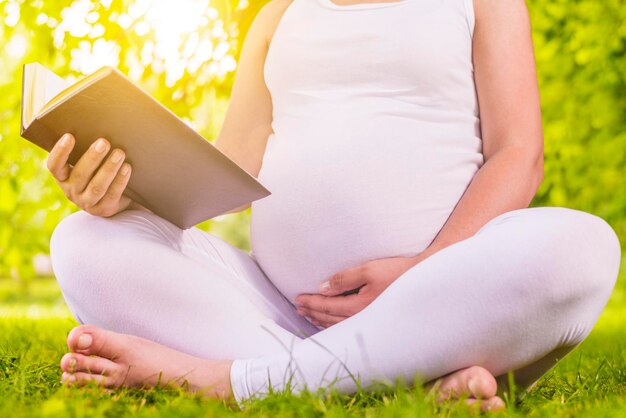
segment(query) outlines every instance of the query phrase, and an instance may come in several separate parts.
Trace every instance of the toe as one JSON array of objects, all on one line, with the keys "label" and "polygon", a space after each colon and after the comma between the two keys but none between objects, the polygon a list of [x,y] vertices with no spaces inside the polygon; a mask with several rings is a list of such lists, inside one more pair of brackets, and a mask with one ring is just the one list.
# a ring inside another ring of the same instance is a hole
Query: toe
[{"label": "toe", "polygon": [[495,377],[487,370],[481,367],[474,366],[467,369],[462,372],[461,381],[466,383],[466,388],[473,397],[484,399],[489,399],[495,396],[497,391],[497,383]]},{"label": "toe", "polygon": [[77,353],[66,353],[61,360],[61,369],[65,372],[71,373],[84,372],[93,374],[110,375],[116,374],[120,366],[108,359],[95,356],[87,356]]},{"label": "toe", "polygon": [[125,335],[116,333],[102,329],[93,325],[81,325],[71,330],[66,341],[71,352],[78,353],[89,356],[94,355],[113,360],[123,353],[125,346]]},{"label": "toe", "polygon": [[485,412],[492,411],[490,412],[495,412],[499,411],[504,410],[506,406],[504,402],[500,397],[496,396],[495,396],[491,398],[483,401],[481,401],[481,410]]},{"label": "toe", "polygon": [[89,325],[80,325],[71,330],[67,338],[67,344],[70,351],[80,353],[87,355],[93,354],[94,346],[94,336],[98,335],[101,331],[101,329],[95,326]]},{"label": "toe", "polygon": [[61,381],[64,385],[71,386],[81,387],[90,384],[94,384],[98,386],[110,388],[112,387],[116,387],[115,380],[112,378],[107,376],[96,374],[92,374],[83,372],[71,373],[63,372]]},{"label": "toe", "polygon": [[484,399],[490,399],[496,395],[497,387],[497,382],[491,373],[482,367],[475,366],[463,369],[446,376],[440,380],[438,389],[441,398],[456,398],[464,396],[474,397]]},{"label": "toe", "polygon": [[73,357],[72,353],[66,353],[62,358],[60,362],[60,368],[61,368],[63,372],[72,373],[76,370],[75,369],[76,359],[74,358]]},{"label": "toe", "polygon": [[491,398],[484,400],[480,400],[473,398],[471,398],[464,401],[473,408],[479,409],[483,412],[496,412],[504,410],[506,406],[504,402],[501,398],[495,396]]}]

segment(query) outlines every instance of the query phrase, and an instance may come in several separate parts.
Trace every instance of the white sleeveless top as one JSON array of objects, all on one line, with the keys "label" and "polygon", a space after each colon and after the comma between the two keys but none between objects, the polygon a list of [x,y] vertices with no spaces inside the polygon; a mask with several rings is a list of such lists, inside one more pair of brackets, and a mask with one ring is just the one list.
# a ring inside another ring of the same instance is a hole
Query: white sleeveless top
[{"label": "white sleeveless top", "polygon": [[401,0],[394,3],[369,3],[341,6],[329,0],[294,0],[283,15],[271,42],[265,64],[265,79],[273,100],[273,134],[269,137],[259,178],[274,194],[252,204],[251,233],[252,255],[279,290],[292,302],[299,293],[317,293],[319,285],[335,273],[374,259],[398,256],[414,256],[427,248],[445,222],[483,162],[479,114],[472,67],[472,39],[474,20],[472,0]]}]

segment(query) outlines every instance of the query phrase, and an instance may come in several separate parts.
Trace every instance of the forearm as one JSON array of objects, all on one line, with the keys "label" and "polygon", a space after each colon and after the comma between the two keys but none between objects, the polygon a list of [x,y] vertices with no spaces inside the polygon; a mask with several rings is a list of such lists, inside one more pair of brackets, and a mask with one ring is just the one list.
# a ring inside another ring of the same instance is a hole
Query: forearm
[{"label": "forearm", "polygon": [[422,259],[448,246],[472,236],[486,223],[500,214],[513,210],[528,207],[538,188],[543,178],[543,153],[530,153],[517,146],[512,146],[500,150],[484,163],[475,176],[443,227],[430,245],[424,252]]}]

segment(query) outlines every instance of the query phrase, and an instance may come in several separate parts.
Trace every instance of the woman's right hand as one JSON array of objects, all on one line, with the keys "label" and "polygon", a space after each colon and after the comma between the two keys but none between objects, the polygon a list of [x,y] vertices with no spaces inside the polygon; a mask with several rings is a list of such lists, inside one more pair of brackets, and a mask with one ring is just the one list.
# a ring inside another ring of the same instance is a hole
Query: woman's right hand
[{"label": "woman's right hand", "polygon": [[68,198],[80,208],[93,215],[105,217],[110,217],[128,208],[134,202],[126,196],[122,195],[127,185],[131,175],[131,165],[125,162],[125,153],[119,149],[115,149],[109,154],[111,146],[107,140],[101,138],[94,142],[73,167],[68,162],[69,156],[75,145],[75,138],[70,134],[64,134],[52,149],[47,160],[47,166],[57,182]]}]

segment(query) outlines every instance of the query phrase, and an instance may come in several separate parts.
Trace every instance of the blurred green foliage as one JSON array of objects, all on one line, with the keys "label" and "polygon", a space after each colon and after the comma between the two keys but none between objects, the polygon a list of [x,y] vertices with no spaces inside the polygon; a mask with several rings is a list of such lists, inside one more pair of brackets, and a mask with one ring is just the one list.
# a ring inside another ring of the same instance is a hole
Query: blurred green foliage
[{"label": "blurred green foliage", "polygon": [[545,178],[533,205],[567,206],[591,212],[605,218],[616,230],[624,246],[626,242],[626,97],[626,8],[623,0],[554,0],[550,1],[530,0],[529,4],[531,12],[542,101],[545,137]]},{"label": "blurred green foliage", "polygon": [[[171,52],[162,59],[159,55],[156,30],[142,25],[142,16],[133,20],[127,17],[135,6],[135,14],[142,14],[135,5],[150,2],[131,0],[94,1],[86,0],[51,2],[18,0],[0,0],[0,43],[2,47],[0,81],[0,155],[0,277],[10,276],[28,279],[35,275],[32,259],[35,254],[48,252],[49,239],[56,223],[77,208],[66,199],[45,168],[46,153],[19,137],[22,65],[31,62],[39,62],[64,77],[81,77],[81,62],[98,60],[97,52],[105,52],[112,46],[116,48],[110,55],[119,57],[112,62],[179,116],[190,121],[208,140],[216,137],[226,107],[234,73],[231,69],[221,74],[217,71],[218,58],[230,55],[236,57],[238,48],[258,6],[237,0],[227,0],[167,2],[163,9],[175,13],[187,3],[194,4],[209,17],[206,23],[193,32],[181,34],[177,59],[189,58],[204,40],[213,46],[213,53],[205,53],[199,68],[186,68],[180,73],[166,71]],[[199,227],[213,232],[244,248],[248,247],[247,212],[204,223]],[[156,26],[169,26],[173,22],[157,22]],[[156,46],[151,50],[145,46],[151,42]],[[169,20],[175,16],[159,16]]]},{"label": "blurred green foliage", "polygon": [[[159,36],[154,30],[141,24],[141,18],[124,20],[120,17],[144,2],[137,0],[116,0],[100,1],[82,0],[53,2],[17,0],[0,0],[0,44],[4,52],[0,55],[0,158],[0,275],[30,279],[34,274],[32,259],[35,254],[48,252],[49,237],[58,221],[76,209],[64,197],[45,168],[46,153],[19,138],[22,64],[37,61],[63,76],[81,77],[80,56],[109,48],[117,58],[115,64],[181,117],[193,122],[195,127],[210,140],[216,137],[222,121],[234,75],[234,68],[216,71],[224,55],[235,57],[254,15],[268,0],[197,0],[197,4],[214,9],[206,23],[193,32],[181,35],[177,53],[190,65],[167,70],[168,61],[146,46]],[[609,221],[623,240],[626,235],[626,195],[623,182],[626,175],[626,10],[622,0],[554,0],[549,2],[530,0],[545,127],[546,176],[533,205],[567,206],[598,214]],[[200,226],[243,248],[248,248],[247,212],[205,222]],[[215,47],[214,53],[203,56],[200,65],[189,64],[203,39]],[[82,21],[90,30],[73,30],[64,23],[77,17],[71,10],[85,11]],[[220,42],[228,47],[217,54]],[[171,3],[183,6],[183,0]]]}]

